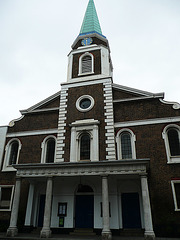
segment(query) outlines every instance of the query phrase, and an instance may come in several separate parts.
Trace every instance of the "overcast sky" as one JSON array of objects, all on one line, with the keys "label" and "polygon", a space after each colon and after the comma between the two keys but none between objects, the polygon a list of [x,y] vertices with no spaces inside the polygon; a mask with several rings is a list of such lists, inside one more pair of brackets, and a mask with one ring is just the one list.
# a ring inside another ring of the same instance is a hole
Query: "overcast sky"
[{"label": "overcast sky", "polygon": [[[66,81],[67,69],[67,55],[70,51],[73,42],[79,33],[88,2],[88,0],[0,0],[0,126],[7,125],[11,120],[21,117],[19,110],[28,108],[60,90],[60,83]],[[180,0],[94,0],[102,30],[103,35],[105,35],[109,41],[114,69],[114,83],[155,93],[161,92],[165,92],[165,100],[180,102]]]}]

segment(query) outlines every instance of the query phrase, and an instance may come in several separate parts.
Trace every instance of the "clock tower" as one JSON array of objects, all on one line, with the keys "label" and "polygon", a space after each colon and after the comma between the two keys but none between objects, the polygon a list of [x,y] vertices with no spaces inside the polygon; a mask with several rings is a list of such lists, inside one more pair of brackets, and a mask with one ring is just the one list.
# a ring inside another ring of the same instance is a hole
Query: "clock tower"
[{"label": "clock tower", "polygon": [[89,0],[87,8],[82,25],[80,32],[78,36],[74,42],[72,46],[72,50],[68,56],[68,69],[67,82],[78,82],[90,80],[95,80],[107,77],[112,77],[112,64],[110,54],[110,50],[107,38],[103,35],[101,29],[96,10],[93,0]]},{"label": "clock tower", "polygon": [[[80,162],[84,160],[94,162],[108,160],[115,160],[116,158],[114,130],[114,121],[112,95],[112,64],[110,54],[110,50],[107,38],[102,33],[96,10],[95,5],[93,0],[89,0],[87,8],[79,35],[77,37],[72,45],[72,49],[68,56],[68,66],[67,81],[61,84],[61,93],[59,113],[59,120],[57,141],[56,162]],[[82,143],[88,150],[84,156],[81,151],[81,147]]]}]

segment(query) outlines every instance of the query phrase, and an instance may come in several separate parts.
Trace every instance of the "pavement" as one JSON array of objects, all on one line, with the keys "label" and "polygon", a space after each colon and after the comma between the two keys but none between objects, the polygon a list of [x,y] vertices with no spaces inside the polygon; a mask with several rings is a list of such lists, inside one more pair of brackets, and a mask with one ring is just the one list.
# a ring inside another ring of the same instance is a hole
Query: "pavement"
[{"label": "pavement", "polygon": [[[48,239],[53,240],[101,240],[101,236],[73,236],[66,234],[68,235],[57,234],[53,234],[51,238]],[[25,233],[19,233],[18,236],[14,237],[6,237],[6,233],[0,233],[0,240],[42,240],[42,238],[40,238],[39,234]],[[118,236],[114,236],[113,235],[112,240],[144,240],[144,237],[126,237]],[[156,238],[156,240],[180,240],[180,238]]]}]

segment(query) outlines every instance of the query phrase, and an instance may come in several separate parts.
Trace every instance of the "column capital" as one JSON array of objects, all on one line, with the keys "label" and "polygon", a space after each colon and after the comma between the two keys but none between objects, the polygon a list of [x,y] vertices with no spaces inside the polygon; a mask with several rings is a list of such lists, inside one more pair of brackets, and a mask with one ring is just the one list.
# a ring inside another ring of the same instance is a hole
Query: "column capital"
[{"label": "column capital", "polygon": [[107,174],[101,174],[100,176],[103,178],[108,178],[109,175]]},{"label": "column capital", "polygon": [[16,176],[15,180],[17,181],[21,181],[22,179],[22,177],[18,176]]},{"label": "column capital", "polygon": [[147,178],[148,176],[148,174],[146,173],[141,173],[139,174],[141,178]]}]

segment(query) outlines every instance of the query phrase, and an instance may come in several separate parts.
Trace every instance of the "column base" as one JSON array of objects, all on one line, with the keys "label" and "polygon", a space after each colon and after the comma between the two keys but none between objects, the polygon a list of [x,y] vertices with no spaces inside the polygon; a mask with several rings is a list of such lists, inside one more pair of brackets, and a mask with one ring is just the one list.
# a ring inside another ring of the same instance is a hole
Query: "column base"
[{"label": "column base", "polygon": [[18,235],[18,231],[17,227],[9,227],[7,230],[6,236],[9,237],[13,237]]},{"label": "column base", "polygon": [[155,239],[155,235],[153,231],[145,231],[144,236],[145,240],[154,240]]},{"label": "column base", "polygon": [[48,229],[43,228],[41,231],[40,236],[40,238],[50,238],[51,236],[51,231],[52,230]]},{"label": "column base", "polygon": [[112,235],[110,231],[108,232],[102,232],[101,237],[102,235],[101,239],[104,240],[111,240],[112,239]]}]

